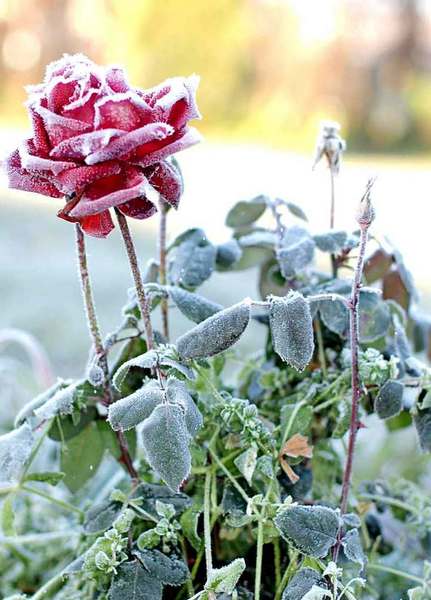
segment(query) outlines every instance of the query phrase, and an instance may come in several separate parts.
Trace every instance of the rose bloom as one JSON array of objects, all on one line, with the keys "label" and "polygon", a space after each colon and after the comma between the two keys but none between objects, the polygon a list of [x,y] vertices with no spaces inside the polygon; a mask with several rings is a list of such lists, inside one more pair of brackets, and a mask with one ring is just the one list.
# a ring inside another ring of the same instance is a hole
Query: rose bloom
[{"label": "rose bloom", "polygon": [[57,213],[62,219],[79,223],[83,231],[97,237],[106,237],[114,227],[109,208],[117,207],[124,215],[139,219],[149,218],[157,209],[147,196],[153,187],[167,203],[177,208],[182,190],[181,175],[167,157],[198,142],[201,138],[196,130],[188,126],[188,121],[200,117],[195,98],[198,81],[197,76],[172,78],[151,89],[143,90],[129,86],[122,68],[116,67],[99,67],[83,55],[65,56],[47,67],[44,83],[28,88],[29,97],[27,105],[33,128],[32,136],[5,160],[10,187],[57,198],[66,197],[66,205]]}]

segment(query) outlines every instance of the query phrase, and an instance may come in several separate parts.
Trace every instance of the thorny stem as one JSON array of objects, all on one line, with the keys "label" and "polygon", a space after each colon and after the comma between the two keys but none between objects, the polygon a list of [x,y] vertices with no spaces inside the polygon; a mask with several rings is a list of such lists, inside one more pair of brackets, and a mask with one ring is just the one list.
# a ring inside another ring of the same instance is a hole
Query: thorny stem
[{"label": "thorny stem", "polygon": [[[341,514],[345,513],[347,508],[352,475],[352,471],[356,441],[359,423],[358,422],[358,416],[359,402],[361,394],[361,386],[359,374],[359,313],[358,308],[365,253],[368,237],[369,225],[361,225],[360,232],[360,237],[359,254],[355,270],[351,293],[349,311],[350,309],[350,332],[351,366],[352,408],[350,423],[347,459],[344,471],[340,506]],[[341,543],[341,530],[333,551],[333,558],[336,563]]]},{"label": "thorny stem", "polygon": [[[163,200],[160,198],[159,207],[159,236],[158,240],[159,254],[159,283],[164,286],[166,283],[166,243],[167,207]],[[165,339],[169,342],[169,319],[168,310],[169,312],[168,300],[165,296],[161,300],[162,328]]]},{"label": "thorny stem", "polygon": [[[105,404],[108,405],[112,402],[112,395],[109,382],[109,372],[106,354],[101,335],[97,317],[88,267],[84,235],[78,223],[75,226],[79,273],[88,325],[95,352],[99,360],[104,373],[105,379],[104,385],[105,391]],[[120,460],[126,467],[132,479],[134,480],[138,479],[138,475],[133,466],[133,464],[124,435],[120,430],[115,433],[120,449]]]},{"label": "thorny stem", "polygon": [[[330,219],[330,230],[334,229],[335,223],[335,176],[334,169],[330,167],[331,196]],[[330,257],[331,261],[332,273],[333,277],[336,278],[338,270],[337,259],[335,255],[331,253]]]},{"label": "thorny stem", "polygon": [[150,314],[150,306],[145,291],[139,266],[135,248],[126,217],[116,208],[115,210],[128,257],[131,270],[136,289],[137,297],[145,329],[147,347],[150,351],[154,346],[154,337]]}]

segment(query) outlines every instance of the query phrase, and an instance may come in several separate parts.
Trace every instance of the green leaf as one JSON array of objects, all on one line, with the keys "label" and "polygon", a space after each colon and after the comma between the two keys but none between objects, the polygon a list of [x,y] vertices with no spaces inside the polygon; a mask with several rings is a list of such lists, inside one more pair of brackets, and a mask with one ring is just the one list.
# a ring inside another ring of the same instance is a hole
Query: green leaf
[{"label": "green leaf", "polygon": [[249,201],[241,201],[234,205],[229,211],[225,222],[228,227],[235,228],[250,225],[259,219],[265,211],[267,206],[266,197],[262,195],[260,195]]},{"label": "green leaf", "polygon": [[223,309],[223,306],[217,303],[211,301],[198,294],[190,292],[181,288],[173,286],[168,287],[169,294],[182,314],[195,323],[199,323],[210,317]]},{"label": "green leaf", "polygon": [[404,385],[400,381],[392,380],[388,380],[381,387],[375,400],[374,409],[378,416],[382,419],[387,419],[397,415],[402,410],[403,402]]},{"label": "green leaf", "polygon": [[286,279],[291,279],[310,265],[314,258],[315,244],[307,230],[294,225],[286,230],[282,243],[282,247],[277,250],[277,258],[279,262],[281,271],[283,275]]},{"label": "green leaf", "polygon": [[301,207],[295,203],[294,203],[290,201],[286,201],[285,204],[288,209],[290,213],[296,217],[305,221],[309,221],[305,213]]},{"label": "green leaf", "polygon": [[322,234],[314,235],[313,238],[319,250],[330,253],[336,254],[341,252],[348,244],[349,237],[346,231],[336,231],[332,230]]},{"label": "green leaf", "polygon": [[275,524],[284,539],[293,545],[296,549],[305,554],[317,558],[324,558],[328,553],[330,549],[336,542],[340,524],[340,519],[338,514],[335,510],[322,506],[302,506],[298,505],[285,509],[278,513],[275,519]]},{"label": "green leaf", "polygon": [[232,271],[239,271],[244,270],[260,265],[268,260],[273,257],[274,253],[272,248],[257,246],[249,246],[245,247],[242,247],[242,255],[240,259],[232,266]]},{"label": "green leaf", "polygon": [[138,560],[121,564],[116,575],[113,579],[108,594],[108,600],[161,600],[163,588],[161,583],[150,575],[144,568]]},{"label": "green leaf", "polygon": [[89,407],[77,413],[76,411],[73,415],[58,416],[54,419],[48,433],[48,437],[53,440],[59,442],[66,441],[77,435],[91,422],[95,420],[98,415],[96,407]]},{"label": "green leaf", "polygon": [[216,249],[207,239],[204,232],[198,229],[191,234],[175,248],[174,255],[169,255],[170,259],[169,266],[169,280],[172,284],[190,289],[194,289],[199,286],[210,277],[215,267]]},{"label": "green leaf", "polygon": [[135,552],[135,554],[151,576],[160,582],[165,585],[176,586],[182,585],[189,577],[189,571],[184,561],[174,556],[168,556],[157,550],[146,550],[139,552]]},{"label": "green leaf", "polygon": [[165,504],[170,504],[174,507],[176,514],[180,514],[185,510],[191,506],[192,502],[190,498],[184,493],[177,493],[173,491],[169,487],[161,485],[142,483],[136,489],[132,496],[133,499],[140,499],[142,508],[156,519],[158,518],[158,513],[156,509],[156,502],[162,502]]},{"label": "green leaf", "polygon": [[[122,453],[116,433],[113,430],[108,422],[104,420],[98,420],[96,423],[100,434],[102,438],[102,442],[105,449],[113,456],[115,460],[119,462],[123,468],[127,470],[126,466],[121,461]],[[134,429],[124,432],[125,438],[127,443],[130,456],[134,458],[136,454],[136,448],[137,444],[136,435],[136,431]]]},{"label": "green leaf", "polygon": [[314,585],[322,585],[324,581],[319,573],[313,569],[309,568],[303,568],[294,575],[285,589],[283,593],[282,600],[302,600],[305,595],[311,590]]},{"label": "green leaf", "polygon": [[65,415],[73,413],[75,393],[78,383],[75,382],[65,388],[61,388],[41,406],[34,410],[34,414],[41,420],[47,420],[57,415]]},{"label": "green leaf", "polygon": [[147,459],[150,465],[160,476],[171,489],[178,490],[183,481],[188,477],[191,469],[191,458],[189,448],[190,435],[188,431],[184,412],[179,405],[164,404],[155,408],[150,417],[145,420],[142,430],[143,444]]},{"label": "green leaf", "polygon": [[16,536],[15,523],[15,514],[13,506],[13,501],[14,495],[10,494],[5,497],[1,509],[1,525],[4,536]]},{"label": "green leaf", "polygon": [[[307,437],[310,431],[310,427],[313,416],[313,408],[307,405],[301,406],[298,410],[296,404],[286,404],[281,408],[280,415],[281,432],[284,432],[283,439],[286,440],[296,434],[300,434]],[[291,418],[295,415],[293,419]]]},{"label": "green leaf", "polygon": [[66,474],[62,472],[33,472],[25,476],[24,481],[34,481],[47,483],[50,485],[55,486],[63,480]]},{"label": "green leaf", "polygon": [[234,344],[241,336],[245,330],[250,320],[250,303],[245,301],[240,303],[219,312],[202,322],[177,340],[177,346],[180,356],[185,359],[193,359],[210,357],[224,351]]},{"label": "green leaf", "polygon": [[31,454],[34,438],[31,427],[26,423],[6,434],[0,436],[0,490],[3,485],[7,486],[18,481],[25,465]]},{"label": "green leaf", "polygon": [[381,299],[377,293],[365,291],[360,292],[358,309],[359,311],[359,335],[361,343],[370,343],[385,335],[386,335],[391,324],[391,317],[388,305]]},{"label": "green leaf", "polygon": [[343,338],[347,338],[349,331],[349,312],[345,304],[340,300],[324,300],[318,302],[318,309],[322,320],[325,326],[331,331]]},{"label": "green leaf", "polygon": [[183,513],[180,518],[180,522],[182,529],[184,535],[191,545],[196,551],[199,551],[202,541],[198,534],[198,521],[202,510],[196,507],[197,506],[192,506]]},{"label": "green leaf", "polygon": [[94,476],[102,460],[105,448],[103,443],[103,439],[95,422],[92,422],[76,436],[71,439],[62,447],[60,463],[61,469],[65,474],[64,482],[70,491],[74,493],[78,491],[90,478]]},{"label": "green leaf", "polygon": [[245,568],[245,562],[243,558],[238,558],[229,564],[219,569],[214,569],[209,573],[207,581],[205,585],[205,590],[211,591],[215,593],[225,593],[232,594]]},{"label": "green leaf", "polygon": [[108,413],[108,420],[113,430],[117,431],[120,430],[125,431],[131,429],[149,417],[155,408],[165,400],[165,394],[156,380],[150,380],[141,388],[132,394],[115,402],[109,406]]},{"label": "green leaf", "polygon": [[413,419],[419,439],[420,445],[423,451],[431,452],[431,408],[426,409],[417,411],[417,413],[413,415]]},{"label": "green leaf", "polygon": [[110,528],[120,513],[121,513],[122,507],[121,503],[117,502],[113,502],[108,500],[94,505],[86,512],[83,526],[85,534],[91,534],[100,533]]},{"label": "green leaf", "polygon": [[136,367],[149,370],[155,367],[158,363],[159,358],[157,352],[154,350],[150,350],[142,354],[134,357],[122,363],[115,373],[113,379],[113,383],[117,390],[121,391],[121,387],[129,371],[132,367]]},{"label": "green leaf", "polygon": [[275,297],[270,297],[270,308],[269,317],[271,333],[275,352],[286,362],[295,368],[300,371],[304,370],[312,357],[314,349],[314,338],[312,320],[308,301],[298,292],[291,291],[285,298]]},{"label": "green leaf", "polygon": [[233,265],[239,261],[242,255],[242,250],[237,240],[233,238],[227,242],[216,246],[217,253],[216,256],[216,269],[219,271],[224,271],[230,269]]},{"label": "green leaf", "polygon": [[166,396],[169,403],[174,404],[178,404],[182,409],[185,415],[185,420],[188,431],[191,436],[194,437],[202,426],[203,424],[203,418],[187,389],[184,383],[175,378],[171,377],[168,380],[166,387]]},{"label": "green leaf", "polygon": [[367,559],[364,553],[361,542],[359,534],[358,529],[352,529],[346,533],[342,540],[342,545],[346,558],[351,561],[360,564],[363,569]]}]

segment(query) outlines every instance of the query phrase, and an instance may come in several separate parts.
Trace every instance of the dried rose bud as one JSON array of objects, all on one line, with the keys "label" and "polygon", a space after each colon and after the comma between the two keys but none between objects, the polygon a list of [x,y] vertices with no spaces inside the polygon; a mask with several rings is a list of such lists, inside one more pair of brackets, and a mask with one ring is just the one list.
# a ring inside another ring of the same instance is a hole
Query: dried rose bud
[{"label": "dried rose bud", "polygon": [[117,207],[124,215],[139,219],[146,219],[157,211],[150,197],[153,187],[169,205],[177,207],[182,190],[181,176],[175,165],[166,160],[169,156],[198,142],[200,137],[197,131],[188,125],[189,120],[200,118],[195,97],[198,80],[197,76],[172,78],[151,89],[145,90],[130,86],[125,73],[120,67],[100,67],[83,55],[65,56],[47,67],[43,84],[29,87],[27,107],[32,124],[32,135],[6,159],[6,167],[10,187],[56,198],[66,197],[66,202],[58,216],[69,221],[78,222],[85,233],[98,237],[106,237],[114,227],[109,208]]},{"label": "dried rose bud", "polygon": [[369,227],[373,221],[375,217],[375,211],[371,201],[371,191],[373,186],[375,182],[375,179],[370,179],[367,184],[366,190],[362,198],[361,198],[357,214],[357,221],[361,227]]},{"label": "dried rose bud", "polygon": [[313,167],[314,168],[324,155],[328,162],[328,166],[334,174],[338,174],[340,167],[342,154],[346,148],[346,143],[339,134],[340,126],[337,122],[324,122],[321,126],[316,146]]}]

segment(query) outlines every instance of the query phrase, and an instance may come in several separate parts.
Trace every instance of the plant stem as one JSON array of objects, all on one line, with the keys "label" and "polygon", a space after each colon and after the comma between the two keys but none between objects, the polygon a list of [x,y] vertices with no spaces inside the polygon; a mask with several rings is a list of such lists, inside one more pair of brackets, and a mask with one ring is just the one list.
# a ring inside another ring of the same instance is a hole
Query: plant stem
[{"label": "plant stem", "polygon": [[[334,169],[330,166],[330,177],[331,187],[330,185],[331,193],[331,197],[330,218],[330,230],[334,229],[335,221],[335,176]],[[330,256],[331,262],[332,274],[335,279],[337,276],[338,269],[336,256],[332,253]]]},{"label": "plant stem", "polygon": [[368,563],[367,568],[373,570],[395,575],[405,579],[413,581],[424,586],[425,580],[417,576],[401,571],[397,569],[373,563]]},{"label": "plant stem", "polygon": [[280,545],[280,541],[278,537],[273,541],[274,561],[275,583],[275,587],[276,591],[279,587],[281,582],[281,560]]},{"label": "plant stem", "polygon": [[69,512],[73,512],[81,517],[84,515],[84,512],[78,508],[49,494],[44,492],[41,490],[23,485],[20,489],[31,494],[37,495],[58,506]]},{"label": "plant stem", "polygon": [[145,291],[139,266],[135,248],[126,217],[116,208],[115,210],[128,257],[131,270],[136,290],[138,302],[144,324],[146,337],[147,346],[148,350],[154,348],[154,337],[150,314],[150,306]]},{"label": "plant stem", "polygon": [[256,551],[255,581],[255,592],[254,596],[255,600],[260,600],[261,581],[262,571],[263,549],[263,518],[260,518],[258,522],[257,542]]},{"label": "plant stem", "polygon": [[314,326],[317,340],[319,361],[324,377],[326,377],[327,373],[327,367],[322,329],[320,319],[319,317],[316,317],[314,321]]},{"label": "plant stem", "polygon": [[56,592],[65,582],[62,571],[56,575],[51,579],[43,586],[32,596],[32,600],[46,600],[47,597],[51,595],[52,592]]},{"label": "plant stem", "polygon": [[[162,285],[166,285],[166,242],[167,220],[167,206],[161,198],[159,204],[159,236],[158,240],[159,256],[159,283]],[[161,300],[162,328],[165,339],[169,342],[169,319],[168,310],[169,312],[168,300],[165,296]]]},{"label": "plant stem", "polygon": [[395,498],[387,497],[383,495],[379,495],[366,493],[361,493],[358,497],[364,500],[371,500],[371,501],[384,503],[394,507],[399,508],[406,511],[419,516],[419,511],[412,506],[407,503],[402,501]]},{"label": "plant stem", "polygon": [[206,563],[207,579],[210,575],[213,567],[212,562],[211,534],[210,515],[210,492],[212,475],[211,470],[208,470],[205,477],[204,494],[204,535],[205,551]]},{"label": "plant stem", "polygon": [[290,558],[289,564],[287,568],[284,573],[282,580],[276,591],[275,600],[280,600],[283,592],[290,578],[297,566],[297,559],[299,553],[296,551],[292,551]]},{"label": "plant stem", "polygon": [[[350,332],[351,366],[352,408],[350,423],[347,459],[344,471],[340,506],[341,514],[345,513],[348,505],[349,493],[351,484],[352,472],[356,441],[358,429],[358,418],[359,402],[361,394],[361,384],[359,374],[359,313],[358,309],[361,284],[368,233],[369,225],[361,225],[360,234],[360,238],[359,255],[357,261],[351,293],[349,309],[350,313]],[[335,563],[337,559],[341,542],[341,530],[336,544],[334,548],[333,556]]]},{"label": "plant stem", "polygon": [[[85,308],[90,335],[92,339],[95,352],[99,360],[104,373],[105,379],[104,385],[105,393],[105,404],[108,405],[112,402],[112,395],[109,380],[109,372],[106,354],[103,344],[97,317],[88,266],[84,234],[77,223],[75,226],[79,272]],[[121,431],[115,432],[120,450],[120,460],[126,467],[133,481],[139,476],[133,466],[133,462],[130,455],[125,437]]]}]

